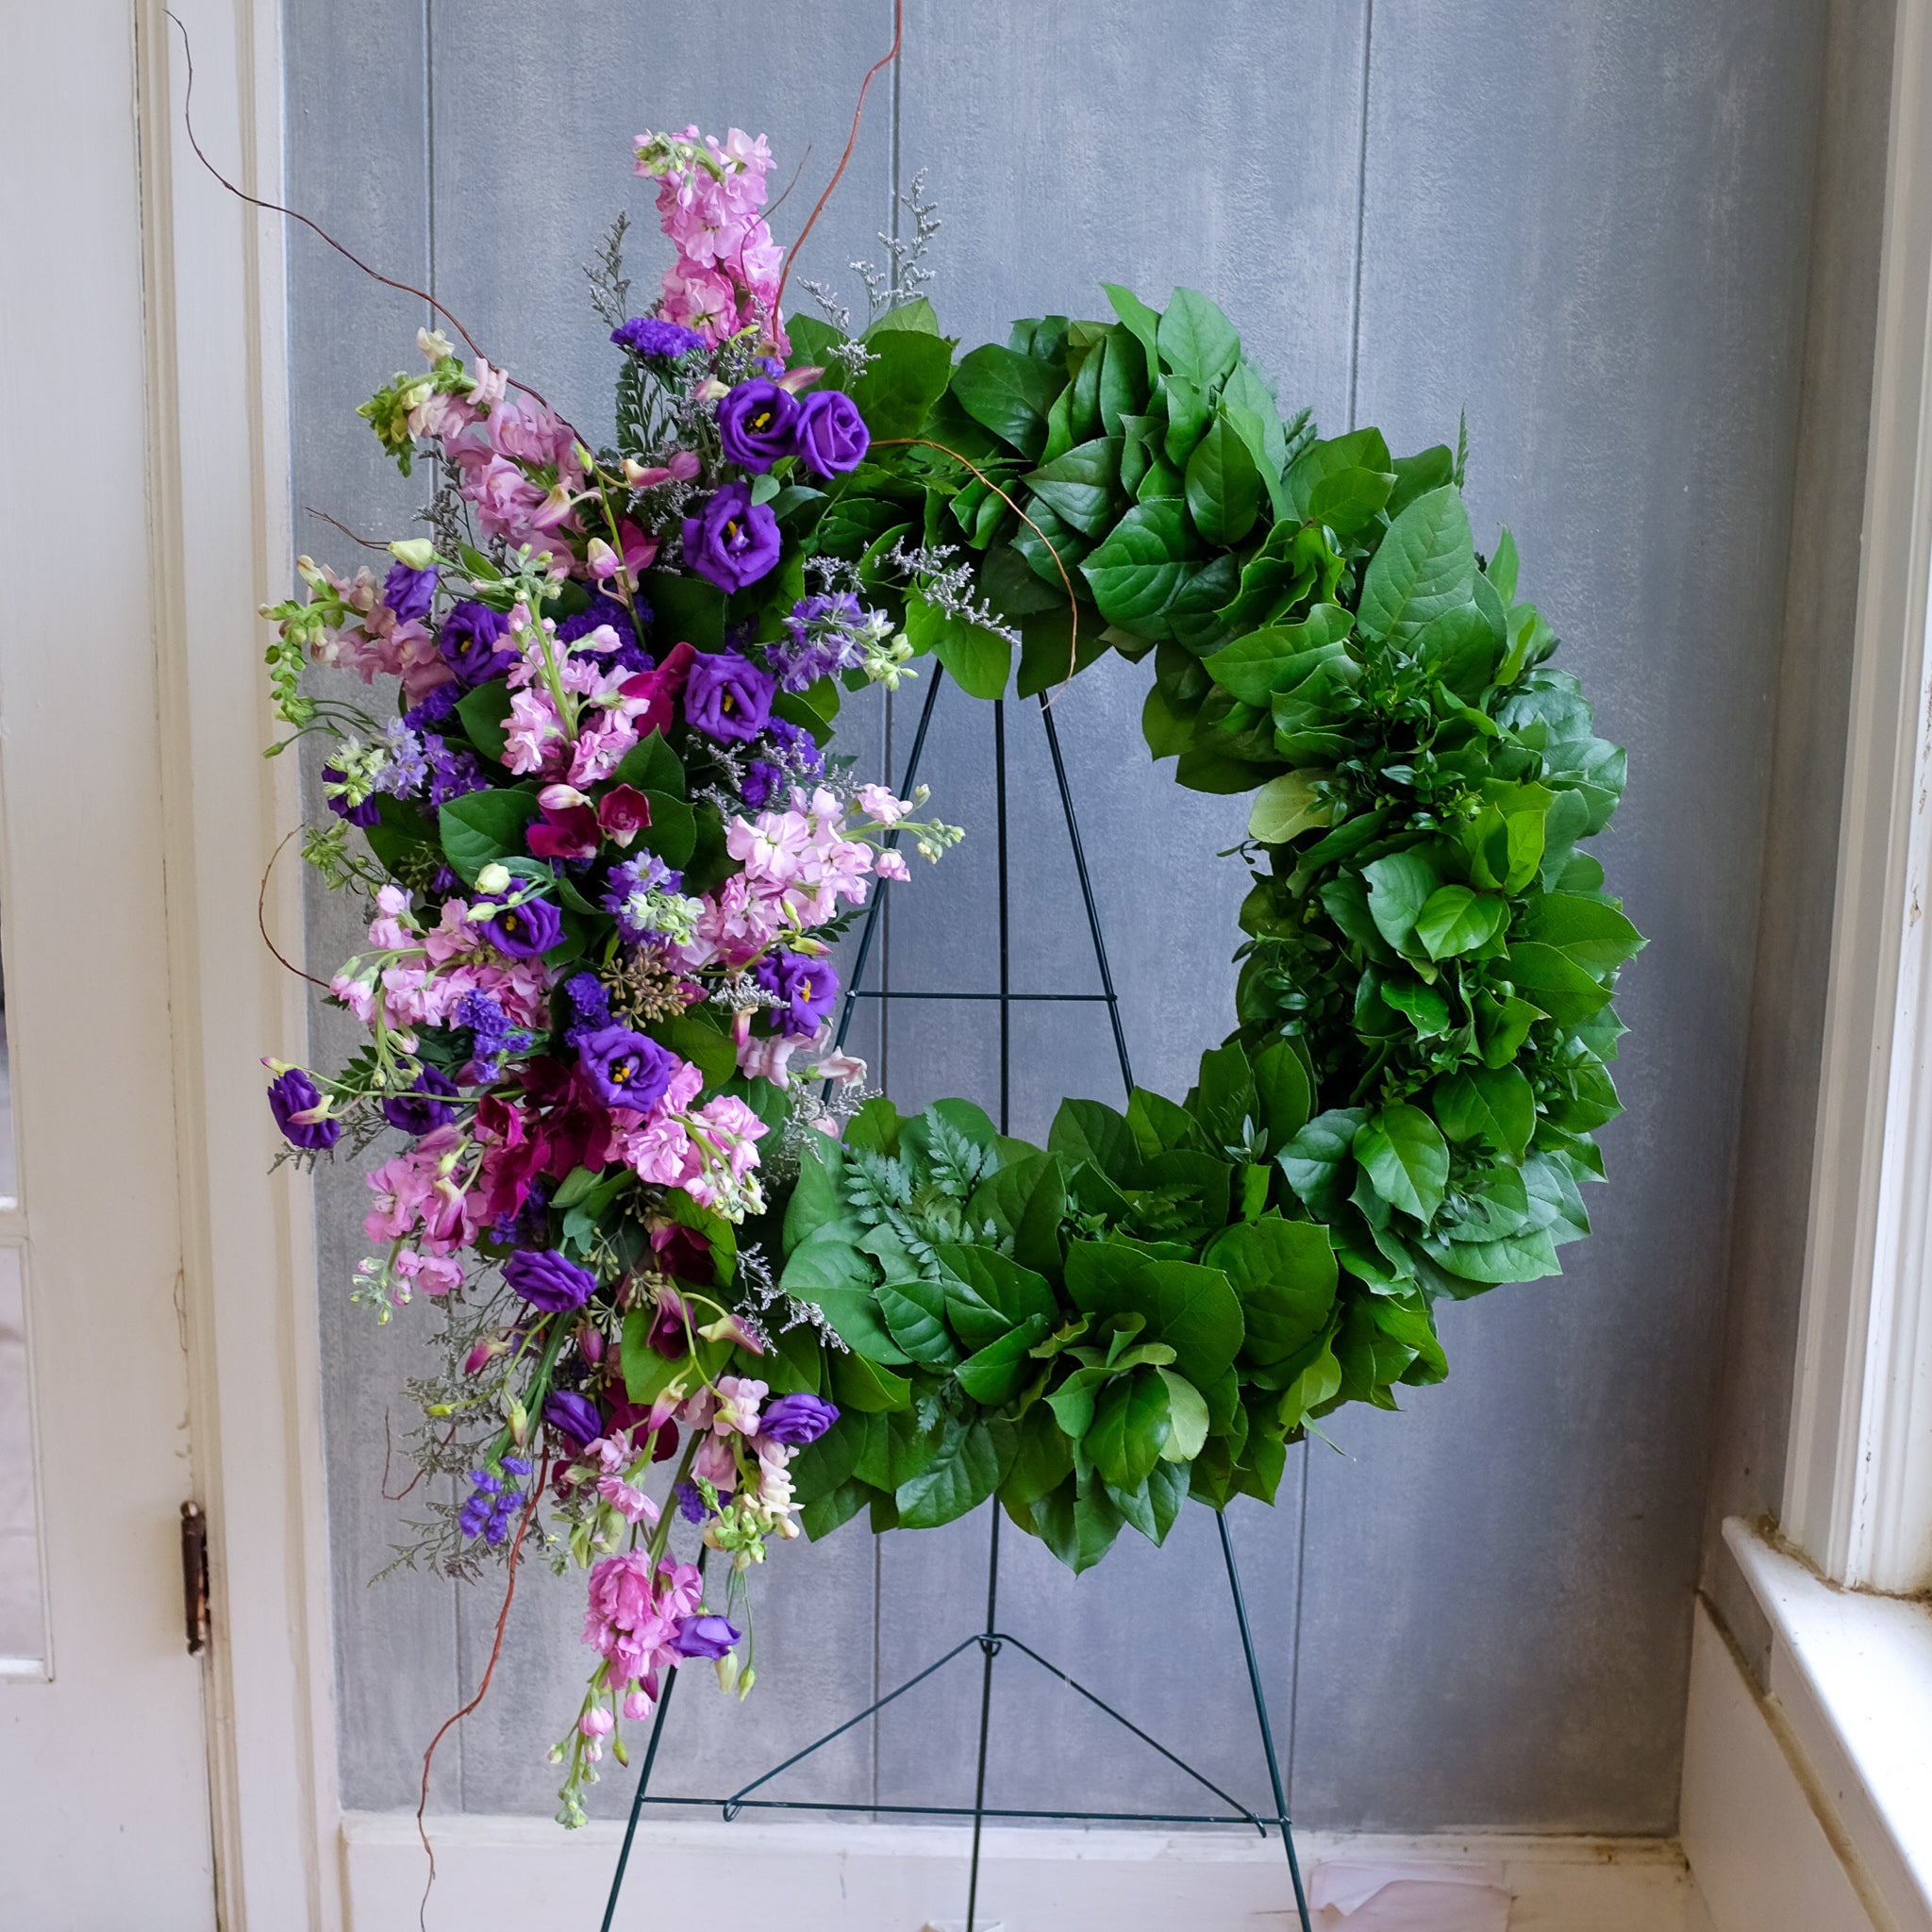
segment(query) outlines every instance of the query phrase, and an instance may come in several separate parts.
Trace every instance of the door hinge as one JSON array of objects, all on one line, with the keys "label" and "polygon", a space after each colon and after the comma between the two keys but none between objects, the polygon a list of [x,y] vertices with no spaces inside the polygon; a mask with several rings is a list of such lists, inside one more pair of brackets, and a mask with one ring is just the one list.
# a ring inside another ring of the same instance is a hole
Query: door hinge
[{"label": "door hinge", "polygon": [[206,1518],[198,1504],[185,1501],[180,1507],[184,1623],[188,1653],[199,1656],[207,1647],[209,1635],[209,1581]]}]

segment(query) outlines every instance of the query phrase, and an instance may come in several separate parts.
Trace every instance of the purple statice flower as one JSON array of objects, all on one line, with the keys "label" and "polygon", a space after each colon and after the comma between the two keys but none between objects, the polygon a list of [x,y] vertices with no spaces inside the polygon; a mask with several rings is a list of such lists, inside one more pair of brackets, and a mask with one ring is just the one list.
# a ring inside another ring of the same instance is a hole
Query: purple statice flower
[{"label": "purple statice flower", "polygon": [[685,716],[689,724],[720,742],[744,742],[757,736],[768,723],[774,690],[772,677],[735,650],[698,654],[692,660],[683,696]]},{"label": "purple statice flower", "polygon": [[603,908],[616,920],[622,937],[631,944],[644,944],[669,936],[647,924],[647,897],[651,892],[676,893],[682,885],[681,874],[666,865],[657,855],[646,853],[613,868],[608,875],[608,889],[602,901]]},{"label": "purple statice flower", "polygon": [[472,1058],[482,1067],[489,1069],[480,1076],[486,1080],[493,1077],[508,1046],[511,1031],[506,1012],[496,998],[489,993],[474,990],[464,993],[457,1004],[453,1014],[458,1024],[471,1028],[473,1035]]},{"label": "purple statice flower", "polygon": [[423,743],[427,774],[429,804],[437,808],[456,798],[489,787],[475,755],[467,750],[451,750],[440,734],[429,733],[424,735]]},{"label": "purple statice flower", "polygon": [[766,1404],[760,1414],[758,1433],[787,1446],[803,1446],[820,1440],[839,1418],[838,1407],[810,1393],[785,1394]]},{"label": "purple statice flower", "polygon": [[306,1151],[322,1151],[333,1147],[341,1137],[341,1124],[333,1119],[297,1121],[292,1116],[314,1109],[324,1099],[311,1075],[298,1068],[290,1068],[278,1076],[267,1090],[270,1106],[277,1126],[291,1145]]},{"label": "purple statice flower", "polygon": [[[506,1455],[500,1461],[501,1476],[486,1468],[470,1471],[473,1491],[458,1512],[458,1526],[462,1535],[472,1538],[480,1536],[492,1547],[500,1546],[508,1533],[515,1512],[525,1499],[516,1483],[529,1475],[532,1465],[525,1459]],[[507,1484],[504,1477],[514,1478]]]},{"label": "purple statice flower", "polygon": [[428,727],[444,723],[454,712],[460,687],[453,682],[446,682],[436,687],[419,702],[402,714],[402,724],[412,731],[423,732]]},{"label": "purple statice flower", "polygon": [[458,1094],[457,1086],[440,1069],[425,1063],[408,1092],[385,1098],[380,1108],[386,1121],[396,1129],[413,1136],[424,1135],[453,1121],[456,1109],[448,1102]]},{"label": "purple statice flower", "polygon": [[839,977],[829,959],[786,951],[764,955],[756,965],[754,976],[758,984],[786,1003],[771,1012],[774,1030],[792,1037],[808,1038],[816,1034],[830,1013],[840,989]]},{"label": "purple statice flower", "polygon": [[714,1660],[726,1655],[741,1639],[741,1633],[724,1617],[713,1615],[679,1617],[672,1647],[680,1656],[692,1659]]},{"label": "purple statice flower", "polygon": [[788,782],[788,774],[779,767],[762,759],[752,759],[748,765],[741,789],[744,803],[754,810],[761,810],[775,794],[782,795]]},{"label": "purple statice flower", "polygon": [[380,809],[377,798],[372,794],[357,804],[350,804],[343,792],[325,789],[331,786],[341,787],[346,783],[346,775],[339,767],[325,765],[321,774],[324,782],[325,803],[331,811],[350,824],[365,828],[379,823]]},{"label": "purple statice flower", "polygon": [[437,641],[439,652],[463,690],[470,690],[507,672],[517,659],[513,651],[500,647],[509,628],[508,616],[472,599],[456,603],[446,616]]},{"label": "purple statice flower", "polygon": [[765,655],[784,690],[801,692],[820,677],[828,676],[859,662],[859,648],[855,634],[866,616],[857,598],[848,592],[814,593],[798,600],[785,621],[786,640],[765,646]]},{"label": "purple statice flower", "polygon": [[504,1280],[517,1295],[533,1307],[544,1312],[562,1312],[581,1307],[590,1298],[596,1285],[594,1276],[555,1249],[543,1250],[520,1250],[511,1255],[503,1267]]},{"label": "purple statice flower", "polygon": [[687,1523],[694,1524],[704,1522],[708,1512],[701,1493],[694,1483],[687,1478],[677,1483],[675,1492],[676,1504],[680,1514]]},{"label": "purple statice flower", "polygon": [[767,732],[786,755],[792,770],[808,774],[817,774],[823,771],[823,757],[820,746],[808,730],[781,718],[774,717],[768,722]]},{"label": "purple statice flower", "polygon": [[577,1042],[580,1065],[604,1105],[646,1114],[664,1095],[679,1064],[676,1056],[653,1040],[622,1025],[609,1025],[584,1035]]},{"label": "purple statice flower", "polygon": [[724,458],[757,474],[768,471],[774,462],[792,453],[792,426],[800,412],[797,398],[767,378],[758,377],[738,384],[720,401],[716,417]]},{"label": "purple statice flower", "polygon": [[804,398],[792,436],[803,466],[823,476],[850,473],[862,461],[869,448],[869,431],[852,398],[837,390],[821,390]]},{"label": "purple statice flower", "polygon": [[389,571],[384,583],[381,601],[401,623],[419,622],[429,616],[438,581],[438,569],[433,566],[418,571],[397,560]]},{"label": "purple statice flower", "polygon": [[682,524],[683,560],[692,570],[727,593],[739,591],[767,575],[778,561],[783,543],[774,514],[768,505],[751,503],[749,486],[741,482],[723,486]]},{"label": "purple statice flower", "polygon": [[573,1045],[580,1044],[582,1037],[611,1024],[608,991],[592,973],[583,971],[566,981],[563,989],[576,1016],[576,1024],[566,1032],[566,1039]]},{"label": "purple statice flower", "polygon": [[669,361],[706,348],[706,340],[701,334],[675,324],[655,318],[638,318],[627,321],[612,331],[610,341],[644,359]]},{"label": "purple statice flower", "polygon": [[534,958],[558,944],[562,936],[561,914],[555,903],[541,898],[528,900],[518,906],[500,905],[479,924],[484,935],[498,951],[512,958]]},{"label": "purple statice flower", "polygon": [[429,780],[430,769],[425,755],[424,741],[400,719],[393,719],[385,727],[384,737],[387,758],[377,789],[398,798],[411,797],[423,790]]},{"label": "purple statice flower", "polygon": [[543,1407],[544,1419],[564,1437],[580,1447],[595,1440],[602,1431],[602,1423],[595,1405],[580,1393],[560,1391],[550,1395]]}]

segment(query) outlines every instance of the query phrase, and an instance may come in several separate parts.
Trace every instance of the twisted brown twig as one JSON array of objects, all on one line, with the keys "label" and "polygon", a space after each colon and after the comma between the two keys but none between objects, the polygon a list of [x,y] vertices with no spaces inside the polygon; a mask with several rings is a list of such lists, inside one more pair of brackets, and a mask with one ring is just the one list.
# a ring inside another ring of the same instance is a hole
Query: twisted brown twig
[{"label": "twisted brown twig", "polygon": [[895,28],[893,42],[886,54],[866,74],[861,83],[848,141],[831,178],[788,252],[773,308],[774,319],[781,312],[784,291],[798,253],[836,188],[853,153],[860,124],[865,97],[874,77],[898,57],[902,45],[904,22],[904,0],[894,0]]},{"label": "twisted brown twig", "polygon": [[315,977],[291,962],[280,952],[268,931],[265,921],[265,898],[267,887],[275,866],[285,847],[303,828],[299,825],[286,834],[271,856],[261,878],[258,901],[258,923],[261,937],[271,953],[287,971],[313,985],[328,991],[330,983]]}]

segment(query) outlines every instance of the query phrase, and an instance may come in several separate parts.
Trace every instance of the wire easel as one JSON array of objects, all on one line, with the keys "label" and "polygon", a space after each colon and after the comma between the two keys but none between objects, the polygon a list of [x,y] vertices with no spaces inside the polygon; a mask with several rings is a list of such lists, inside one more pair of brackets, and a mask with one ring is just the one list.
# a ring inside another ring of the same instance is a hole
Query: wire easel
[{"label": "wire easel", "polygon": [[[983,1825],[988,1819],[1072,1824],[1240,1824],[1281,1835],[1302,1932],[1311,1929],[1279,1761],[1231,1537],[1224,1513],[1216,1511],[1217,1527],[1271,1786],[1272,1812],[1246,1807],[1104,1700],[998,1624],[1001,1508],[991,1503],[985,1626],[843,1723],[726,1797],[660,1796],[648,1790],[678,1672],[668,1674],[652,1725],[600,1930],[611,1931],[642,1807],[718,1807],[727,1823],[748,1810],[835,1812],[911,1817],[972,1817],[966,1932],[976,1932]],[[1221,1813],[1164,1813],[999,1807],[985,1802],[994,1661],[1008,1647],[1032,1660],[1230,1808]],[[954,1806],[782,1799],[753,1795],[976,1648],[983,1661],[975,1774],[972,1804]],[[1123,1081],[1130,1094],[1135,1081],[1053,710],[1043,695],[1039,708],[1103,989],[1098,993],[1022,993],[1011,989],[1007,720],[1005,700],[992,703],[997,858],[998,991],[990,992],[868,989],[862,986],[880,922],[885,888],[874,894],[860,934],[835,1043],[842,1049],[860,999],[997,1002],[999,1009],[999,1129],[1009,1132],[1012,1008],[1036,1002],[1106,1005]],[[915,781],[944,675],[935,665],[899,790],[908,793]]]}]

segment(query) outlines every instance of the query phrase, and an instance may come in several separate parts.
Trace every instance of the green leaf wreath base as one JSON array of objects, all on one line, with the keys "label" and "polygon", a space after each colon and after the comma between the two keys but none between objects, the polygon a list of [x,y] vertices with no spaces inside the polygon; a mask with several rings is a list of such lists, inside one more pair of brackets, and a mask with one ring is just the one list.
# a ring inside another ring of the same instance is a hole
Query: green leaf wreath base
[{"label": "green leaf wreath base", "polygon": [[[1394,1407],[1396,1388],[1443,1378],[1433,1304],[1559,1273],[1557,1249],[1590,1231],[1579,1185],[1604,1174],[1593,1133],[1621,1110],[1608,1068],[1622,1029],[1609,1005],[1619,969],[1643,943],[1580,844],[1604,829],[1624,789],[1624,754],[1597,737],[1577,679],[1547,666],[1557,637],[1518,588],[1512,538],[1478,556],[1461,494],[1463,454],[1442,445],[1397,459],[1375,428],[1319,441],[1304,412],[1288,424],[1216,306],[1181,290],[1162,314],[1111,284],[1112,322],[1037,319],[958,360],[923,299],[874,323],[856,381],[834,329],[794,319],[793,359],[849,388],[874,435],[871,459],[824,491],[787,489],[775,509],[818,552],[842,558],[967,691],[983,698],[1047,691],[1108,648],[1154,664],[1143,731],[1184,787],[1251,797],[1235,1034],[1207,1056],[1184,1101],[1136,1091],[1124,1115],[1091,1099],[1066,1101],[1042,1149],[999,1135],[978,1108],[943,1100],[910,1121],[878,1099],[807,1163],[782,1219],[783,1289],[822,1306],[846,1349],[794,1330],[757,1370],[774,1389],[824,1394],[842,1417],[795,1465],[807,1532],[822,1537],[866,1508],[874,1528],[935,1526],[991,1498],[1077,1572],[1099,1560],[1124,1524],[1160,1542],[1188,1495],[1218,1507],[1239,1492],[1273,1501],[1290,1442],[1348,1401]],[[904,537],[965,546],[987,624],[895,588],[878,560]],[[724,601],[688,578],[659,575],[651,598],[712,631],[796,594],[791,582]],[[630,1316],[622,1357],[630,1397],[649,1401],[672,1372]],[[821,730],[838,705],[829,684],[808,695]]]}]

